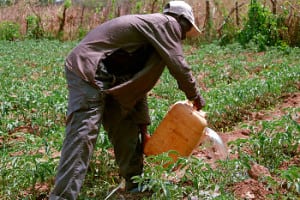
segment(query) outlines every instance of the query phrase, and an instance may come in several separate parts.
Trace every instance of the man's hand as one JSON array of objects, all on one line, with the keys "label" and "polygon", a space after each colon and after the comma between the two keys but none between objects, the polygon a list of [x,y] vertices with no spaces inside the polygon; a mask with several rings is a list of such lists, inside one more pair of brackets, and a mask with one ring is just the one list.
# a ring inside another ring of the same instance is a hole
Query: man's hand
[{"label": "man's hand", "polygon": [[194,109],[198,110],[198,111],[202,109],[205,105],[205,101],[203,97],[202,98],[201,94],[196,95],[198,96],[193,100],[193,105]]}]

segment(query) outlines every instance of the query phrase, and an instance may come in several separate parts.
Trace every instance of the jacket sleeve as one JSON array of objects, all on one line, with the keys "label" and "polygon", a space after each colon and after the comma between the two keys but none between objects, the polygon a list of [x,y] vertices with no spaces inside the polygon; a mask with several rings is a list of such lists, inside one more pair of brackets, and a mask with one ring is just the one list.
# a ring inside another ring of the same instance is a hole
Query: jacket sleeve
[{"label": "jacket sleeve", "polygon": [[189,100],[193,100],[198,94],[198,92],[195,79],[192,74],[191,69],[185,60],[182,48],[181,37],[181,28],[177,21],[169,16],[165,16],[166,20],[159,23],[141,23],[137,28],[148,40],[153,46],[166,64],[170,73],[177,81],[178,87],[184,92],[186,96]]}]

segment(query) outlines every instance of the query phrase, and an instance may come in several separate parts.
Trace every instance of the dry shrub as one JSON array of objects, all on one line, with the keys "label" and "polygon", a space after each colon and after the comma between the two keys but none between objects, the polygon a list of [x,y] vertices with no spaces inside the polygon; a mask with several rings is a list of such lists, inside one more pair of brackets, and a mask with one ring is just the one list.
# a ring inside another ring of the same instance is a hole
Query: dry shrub
[{"label": "dry shrub", "polygon": [[300,46],[300,17],[299,15],[295,15],[291,17],[287,21],[287,25],[288,29],[287,34],[287,40],[289,41],[289,45],[292,46]]},{"label": "dry shrub", "polygon": [[277,13],[278,17],[279,26],[283,28],[280,29],[280,35],[283,41],[285,41],[288,45],[293,46],[300,46],[300,4],[299,0],[298,2],[294,0],[288,0],[290,1],[286,1],[281,7],[281,10]]},{"label": "dry shrub", "polygon": [[[62,14],[63,5],[51,5],[43,6],[23,1],[19,1],[17,4],[7,7],[0,8],[0,21],[5,20],[14,22],[19,24],[21,28],[21,33],[26,36],[27,30],[27,23],[26,18],[33,15],[39,17],[41,21],[40,28],[45,32],[47,36],[54,37],[58,34],[60,21],[59,21]],[[91,29],[100,23],[100,14],[93,11],[95,9],[86,8],[79,6],[73,6],[68,8],[66,12],[66,17],[65,22],[63,39],[66,40],[76,39],[78,36],[78,31],[79,27],[87,30]],[[81,12],[84,8],[84,13]]]}]

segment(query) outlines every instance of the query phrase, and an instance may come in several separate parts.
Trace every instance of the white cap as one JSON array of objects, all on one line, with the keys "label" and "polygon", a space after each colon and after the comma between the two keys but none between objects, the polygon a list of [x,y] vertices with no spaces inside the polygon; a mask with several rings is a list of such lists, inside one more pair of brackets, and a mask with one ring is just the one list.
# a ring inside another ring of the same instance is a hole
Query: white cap
[{"label": "white cap", "polygon": [[199,35],[201,32],[195,23],[195,19],[193,13],[192,7],[190,5],[183,1],[175,0],[177,1],[170,1],[164,8],[163,13],[171,13],[175,14],[179,16],[184,16],[193,26],[190,31],[187,32],[186,35],[191,37]]}]

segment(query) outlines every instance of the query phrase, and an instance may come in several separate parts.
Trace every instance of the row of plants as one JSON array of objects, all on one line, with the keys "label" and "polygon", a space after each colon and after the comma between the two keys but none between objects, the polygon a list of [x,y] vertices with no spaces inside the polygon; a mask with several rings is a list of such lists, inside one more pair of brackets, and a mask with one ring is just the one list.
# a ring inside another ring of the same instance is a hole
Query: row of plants
[{"label": "row of plants", "polygon": [[8,199],[15,198],[19,195],[23,196],[26,195],[26,190],[31,191],[33,197],[40,195],[36,193],[34,187],[37,182],[41,182],[48,181],[49,177],[53,176],[54,170],[57,164],[57,159],[52,156],[54,148],[59,150],[64,133],[63,128],[66,106],[66,95],[65,80],[63,74],[63,63],[64,59],[62,55],[67,53],[70,49],[70,44],[63,44],[56,41],[38,41],[27,40],[20,42],[14,42],[2,41],[0,47],[0,72],[2,79],[0,84],[2,89],[0,97],[0,134],[1,162],[0,195],[1,199]]},{"label": "row of plants", "polygon": [[[27,40],[18,42],[0,41],[0,72],[1,76],[0,87],[4,89],[0,95],[0,154],[1,158],[0,167],[0,199],[35,199],[42,196],[46,196],[52,186],[64,134],[65,115],[67,102],[67,93],[64,75],[64,59],[67,54],[74,46],[75,42],[60,42],[53,40]],[[299,83],[300,69],[297,59],[300,52],[298,48],[272,48],[264,53],[257,53],[256,49],[244,49],[238,43],[224,47],[213,44],[201,46],[197,51],[189,46],[185,46],[185,51],[193,52],[186,56],[196,76],[201,75],[197,78],[202,88],[202,93],[207,101],[206,110],[210,127],[220,131],[229,129],[241,121],[249,111],[267,108],[276,104],[284,93],[296,91]],[[288,185],[289,190],[288,195],[294,198],[299,192],[299,177],[297,173],[300,167],[293,167],[285,171],[277,169],[281,162],[290,158],[299,142],[299,126],[288,115],[276,121],[270,122],[263,122],[263,129],[257,132],[255,128],[251,128],[253,136],[248,140],[240,141],[236,144],[232,144],[241,155],[241,159],[222,161],[217,169],[213,169],[201,160],[195,159],[187,160],[181,158],[180,162],[166,170],[159,165],[153,167],[152,162],[167,162],[166,156],[147,158],[145,172],[142,177],[137,177],[137,181],[146,183],[154,192],[151,199],[176,199],[186,196],[193,197],[230,199],[234,196],[230,191],[230,185],[244,179],[248,176],[245,170],[249,168],[249,163],[253,161],[269,167],[272,173],[278,174],[282,179],[280,183],[270,180],[271,186],[275,189],[284,184]],[[80,196],[81,199],[98,199],[106,196],[120,181],[117,173],[117,169],[110,151],[111,146],[105,132],[101,131],[95,155]],[[167,111],[170,105],[185,98],[183,93],[178,91],[176,82],[166,70],[160,81],[149,94],[149,103],[152,122],[148,132],[152,133]],[[161,177],[174,177],[173,169],[178,165],[188,167],[184,177],[179,180],[166,180]],[[251,155],[243,154],[241,146],[248,146],[255,152]],[[47,184],[49,189],[43,192],[38,189],[39,184]],[[300,111],[290,108],[290,114]],[[276,160],[271,152],[276,150]]]},{"label": "row of plants", "polygon": [[[244,119],[250,113],[247,111],[272,106],[278,102],[278,98],[285,92],[297,90],[300,70],[298,61],[294,58],[299,54],[299,48],[284,48],[286,49],[271,48],[267,51],[263,53],[257,53],[256,45],[251,49],[245,49],[240,45],[236,43],[225,47],[214,44],[205,45],[187,56],[187,57],[193,68],[197,77],[202,94],[207,100],[207,104],[206,109],[211,126],[218,131],[223,127],[231,126],[235,123]],[[162,98],[160,107],[166,111],[168,102],[175,103],[175,99],[184,99],[184,94],[173,92],[174,96],[168,95],[168,89],[177,84],[169,73],[164,73],[164,78],[157,87],[153,90],[156,94],[153,98],[155,102],[157,93]],[[186,49],[186,51],[194,51],[192,50]]]}]

